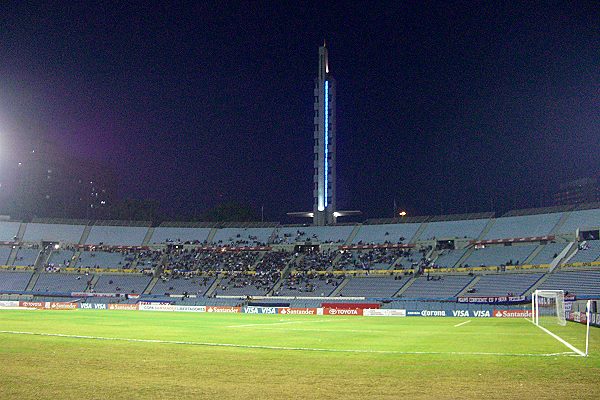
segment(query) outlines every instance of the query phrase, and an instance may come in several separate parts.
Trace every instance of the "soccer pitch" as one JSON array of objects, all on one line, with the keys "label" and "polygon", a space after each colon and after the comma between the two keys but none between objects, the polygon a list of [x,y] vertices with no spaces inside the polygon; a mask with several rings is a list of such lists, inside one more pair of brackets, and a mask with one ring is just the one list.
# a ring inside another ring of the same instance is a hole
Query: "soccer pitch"
[{"label": "soccer pitch", "polygon": [[[292,398],[321,399],[366,398],[450,399],[463,398],[521,399],[532,397],[539,399],[600,399],[600,329],[592,329],[589,358],[573,356],[568,348],[525,319],[467,318],[400,318],[341,316],[300,316],[87,310],[59,311],[2,310],[0,318],[0,399],[13,399],[208,398],[244,398],[251,399]],[[560,332],[574,341],[584,338],[584,326],[571,323]]]}]

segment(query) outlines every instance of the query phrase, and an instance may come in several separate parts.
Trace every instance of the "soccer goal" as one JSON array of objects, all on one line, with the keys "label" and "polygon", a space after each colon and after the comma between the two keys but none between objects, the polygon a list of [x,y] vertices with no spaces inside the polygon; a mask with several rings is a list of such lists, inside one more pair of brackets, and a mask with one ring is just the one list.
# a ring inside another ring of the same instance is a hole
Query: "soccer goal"
[{"label": "soccer goal", "polygon": [[[591,301],[587,301],[585,316],[586,326],[584,330],[580,325],[576,326],[568,326],[567,322],[565,309],[564,290],[536,290],[532,296],[532,322],[541,329],[553,337],[579,355],[584,356],[588,356],[589,342],[590,316]],[[579,349],[584,348],[584,350]]]}]

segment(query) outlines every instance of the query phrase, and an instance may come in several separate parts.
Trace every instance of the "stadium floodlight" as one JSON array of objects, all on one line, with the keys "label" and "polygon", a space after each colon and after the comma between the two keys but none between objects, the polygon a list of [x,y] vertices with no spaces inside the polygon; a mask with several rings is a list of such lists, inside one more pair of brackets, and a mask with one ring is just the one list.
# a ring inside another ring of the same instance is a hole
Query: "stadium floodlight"
[{"label": "stadium floodlight", "polygon": [[587,325],[585,336],[585,352],[574,346],[571,342],[584,343],[580,340],[582,335],[578,329],[567,326],[565,307],[564,290],[536,290],[532,296],[532,322],[541,329],[576,353],[582,356],[587,356],[589,348],[589,337],[591,301],[587,301],[585,316],[585,321]]}]

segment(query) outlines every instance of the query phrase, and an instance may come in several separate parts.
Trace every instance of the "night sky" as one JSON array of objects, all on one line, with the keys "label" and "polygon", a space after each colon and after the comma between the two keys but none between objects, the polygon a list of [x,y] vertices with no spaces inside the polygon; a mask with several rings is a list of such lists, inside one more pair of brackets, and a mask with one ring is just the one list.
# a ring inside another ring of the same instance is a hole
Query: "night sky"
[{"label": "night sky", "polygon": [[600,8],[597,2],[545,2],[544,6],[509,2],[492,6],[484,3],[362,2],[300,2],[191,4],[58,2],[48,6],[30,6],[21,1],[0,3],[0,158],[15,161],[28,140],[47,139],[63,148],[66,156],[77,154],[111,167],[118,174],[121,197],[158,200],[165,211],[175,214],[182,209],[204,209],[233,200],[264,207],[267,220],[286,221],[285,212],[312,210],[313,80],[317,75],[318,47],[327,39],[331,72],[337,80],[338,208],[363,210],[365,217],[391,217],[394,200],[411,215],[487,211],[538,206],[561,181],[598,174],[600,170]]}]

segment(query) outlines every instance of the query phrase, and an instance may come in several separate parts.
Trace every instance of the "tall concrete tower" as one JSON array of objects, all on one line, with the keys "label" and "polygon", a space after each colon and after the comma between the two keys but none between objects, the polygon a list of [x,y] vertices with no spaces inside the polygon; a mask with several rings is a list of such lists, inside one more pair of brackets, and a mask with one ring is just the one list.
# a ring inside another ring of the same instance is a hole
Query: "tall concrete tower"
[{"label": "tall concrete tower", "polygon": [[337,211],[336,206],[336,81],[330,73],[328,61],[328,50],[325,43],[319,49],[319,64],[318,75],[315,80],[314,97],[314,136],[313,151],[314,155],[313,168],[313,212],[291,212],[286,214],[293,217],[308,217],[313,219],[313,225],[322,226],[336,223],[338,217],[345,216],[359,215],[361,211]]},{"label": "tall concrete tower", "polygon": [[313,182],[314,186],[313,195],[313,225],[325,225],[335,223],[337,218],[336,209],[336,82],[329,70],[328,57],[328,50],[325,43],[319,49],[319,64],[318,75],[315,81],[314,96],[315,100],[314,105],[314,173]]}]

